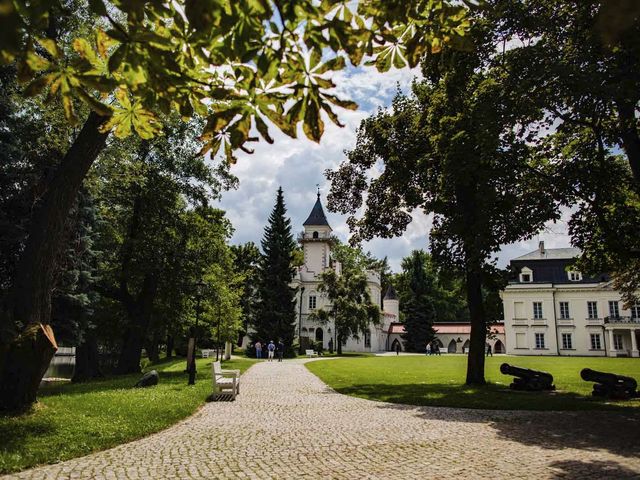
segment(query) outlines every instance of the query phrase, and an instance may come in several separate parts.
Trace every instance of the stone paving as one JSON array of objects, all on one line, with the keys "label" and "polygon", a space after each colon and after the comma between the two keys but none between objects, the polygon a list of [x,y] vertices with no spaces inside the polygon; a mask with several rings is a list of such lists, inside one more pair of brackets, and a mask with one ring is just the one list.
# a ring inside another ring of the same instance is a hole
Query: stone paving
[{"label": "stone paving", "polygon": [[504,412],[404,406],[370,401],[337,394],[309,372],[299,360],[256,364],[243,375],[240,395],[235,402],[210,402],[194,416],[166,430],[137,441],[84,457],[23,472],[6,478],[37,479],[69,478],[124,479],[158,478],[257,479],[436,479],[462,478],[575,479],[640,478],[640,416],[615,413],[560,413]]}]

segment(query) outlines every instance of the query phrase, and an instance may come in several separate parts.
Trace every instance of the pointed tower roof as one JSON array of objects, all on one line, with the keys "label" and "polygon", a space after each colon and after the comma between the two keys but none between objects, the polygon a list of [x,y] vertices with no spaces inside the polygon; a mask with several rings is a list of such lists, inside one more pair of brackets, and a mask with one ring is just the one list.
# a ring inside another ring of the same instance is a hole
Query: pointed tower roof
[{"label": "pointed tower roof", "polygon": [[387,290],[383,300],[398,300],[397,294],[393,286],[390,284]]},{"label": "pointed tower roof", "polygon": [[330,226],[325,215],[320,199],[320,194],[318,191],[317,196],[317,200],[308,218],[303,224],[303,226]]}]

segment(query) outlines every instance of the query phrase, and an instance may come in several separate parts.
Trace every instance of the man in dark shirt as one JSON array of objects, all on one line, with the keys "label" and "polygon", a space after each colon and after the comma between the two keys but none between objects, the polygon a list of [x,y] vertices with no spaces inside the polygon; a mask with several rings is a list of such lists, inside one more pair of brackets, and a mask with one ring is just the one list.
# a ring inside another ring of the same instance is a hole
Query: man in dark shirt
[{"label": "man in dark shirt", "polygon": [[278,343],[277,347],[278,359],[279,362],[282,362],[285,346],[281,339]]}]

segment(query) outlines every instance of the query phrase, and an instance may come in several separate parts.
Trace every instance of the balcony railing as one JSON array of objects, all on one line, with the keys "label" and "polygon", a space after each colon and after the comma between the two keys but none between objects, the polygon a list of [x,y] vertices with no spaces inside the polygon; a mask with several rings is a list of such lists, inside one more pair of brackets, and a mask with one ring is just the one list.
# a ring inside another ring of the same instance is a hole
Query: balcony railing
[{"label": "balcony railing", "polygon": [[314,233],[309,233],[304,231],[297,234],[297,238],[298,242],[317,241],[332,241],[335,237],[329,233],[323,232],[316,232],[318,236],[314,236]]},{"label": "balcony railing", "polygon": [[630,323],[637,324],[635,323],[640,324],[640,318],[636,317],[626,316],[608,316],[604,318],[604,323],[624,323],[628,324]]}]

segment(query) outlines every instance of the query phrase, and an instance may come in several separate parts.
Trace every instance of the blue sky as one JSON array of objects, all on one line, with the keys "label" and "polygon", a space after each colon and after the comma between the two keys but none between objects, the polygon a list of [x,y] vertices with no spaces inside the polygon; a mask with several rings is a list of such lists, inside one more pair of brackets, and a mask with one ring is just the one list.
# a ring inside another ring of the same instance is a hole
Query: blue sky
[{"label": "blue sky", "polygon": [[[360,122],[378,109],[389,106],[398,88],[408,92],[412,80],[419,72],[406,69],[396,70],[381,74],[371,67],[360,67],[337,72],[333,77],[337,92],[342,97],[356,101],[361,107],[356,111],[339,110],[339,116],[346,127],[340,128],[325,120],[325,133],[319,144],[307,140],[301,132],[298,139],[292,139],[280,133],[274,134],[275,143],[271,145],[262,142],[255,145],[255,152],[251,155],[244,154],[238,155],[238,163],[231,168],[240,181],[239,189],[223,193],[220,204],[236,229],[231,242],[236,244],[251,241],[259,244],[269,214],[273,206],[278,186],[282,186],[289,215],[292,221],[294,233],[302,230],[302,223],[308,215],[316,199],[316,184],[320,184],[320,190],[328,219],[335,233],[341,240],[347,241],[349,234],[345,216],[326,211],[326,195],[329,191],[329,184],[324,175],[324,170],[335,168],[344,158],[344,150],[350,150],[355,144],[356,130]],[[393,271],[399,271],[401,259],[415,249],[427,249],[430,224],[430,218],[422,212],[414,212],[412,222],[402,237],[391,239],[375,239],[362,246],[379,258],[387,256]],[[547,248],[570,246],[566,231],[566,223],[549,224],[546,229],[529,241],[503,246],[498,256],[498,266],[505,266],[510,259],[537,248],[538,242],[543,239]]]}]

